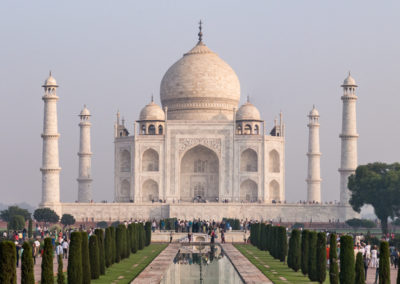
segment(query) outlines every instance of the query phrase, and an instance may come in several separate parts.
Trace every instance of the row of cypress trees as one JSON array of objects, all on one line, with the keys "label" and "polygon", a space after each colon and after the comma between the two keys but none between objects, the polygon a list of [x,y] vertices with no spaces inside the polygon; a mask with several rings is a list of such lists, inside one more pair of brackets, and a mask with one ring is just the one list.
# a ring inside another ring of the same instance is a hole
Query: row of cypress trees
[{"label": "row of cypress trees", "polygon": [[269,251],[272,256],[277,259],[283,262],[285,261],[287,253],[287,243],[286,228],[281,226],[272,226],[269,224],[257,223],[251,225],[250,232],[250,241],[253,245],[258,247],[260,250]]}]

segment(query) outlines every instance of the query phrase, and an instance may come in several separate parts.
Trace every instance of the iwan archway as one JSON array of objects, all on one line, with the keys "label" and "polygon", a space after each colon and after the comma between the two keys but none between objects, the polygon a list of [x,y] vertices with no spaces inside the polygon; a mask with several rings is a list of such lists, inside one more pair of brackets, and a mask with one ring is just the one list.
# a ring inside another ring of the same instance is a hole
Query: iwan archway
[{"label": "iwan archway", "polygon": [[190,201],[197,200],[201,202],[206,200],[210,202],[214,202],[218,201],[219,193],[219,160],[215,152],[204,146],[199,145],[187,151],[181,159],[180,170],[180,199],[183,201]]}]

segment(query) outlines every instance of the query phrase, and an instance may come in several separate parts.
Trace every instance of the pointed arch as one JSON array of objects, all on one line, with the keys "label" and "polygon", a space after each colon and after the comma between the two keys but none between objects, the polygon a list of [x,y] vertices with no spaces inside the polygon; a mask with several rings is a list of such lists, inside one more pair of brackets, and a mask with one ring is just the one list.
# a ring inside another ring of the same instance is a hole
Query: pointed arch
[{"label": "pointed arch", "polygon": [[242,134],[248,135],[252,134],[252,128],[250,124],[246,124],[244,128],[244,133]]},{"label": "pointed arch", "polygon": [[120,201],[124,202],[122,201],[128,202],[130,198],[130,182],[128,180],[124,179],[121,183],[120,188]]},{"label": "pointed arch", "polygon": [[269,185],[269,197],[271,201],[280,201],[280,187],[279,183],[275,180],[272,180]]},{"label": "pointed arch", "polygon": [[143,172],[154,171],[159,171],[159,156],[157,152],[154,149],[150,148],[151,149],[147,149],[143,154],[142,159],[142,170]]},{"label": "pointed arch", "polygon": [[122,151],[120,154],[120,171],[123,172],[130,172],[131,170],[131,158],[130,151],[126,150],[122,150]]},{"label": "pointed arch", "polygon": [[152,123],[150,126],[149,124],[148,130],[148,134],[151,135],[155,135],[156,133],[156,129],[154,125]]},{"label": "pointed arch", "polygon": [[258,188],[257,183],[252,180],[248,179],[244,181],[243,181],[240,186],[240,199],[241,201],[250,202],[256,202],[258,199]]},{"label": "pointed arch", "polygon": [[248,148],[241,153],[240,160],[240,171],[243,172],[257,172],[258,170],[258,157],[256,152],[252,149]]},{"label": "pointed arch", "polygon": [[280,156],[278,152],[275,150],[273,150],[269,152],[269,172],[275,173],[279,173],[280,171]]},{"label": "pointed arch", "polygon": [[142,186],[142,202],[147,202],[158,201],[159,199],[159,194],[158,183],[155,181],[151,179],[149,179],[145,181]]}]

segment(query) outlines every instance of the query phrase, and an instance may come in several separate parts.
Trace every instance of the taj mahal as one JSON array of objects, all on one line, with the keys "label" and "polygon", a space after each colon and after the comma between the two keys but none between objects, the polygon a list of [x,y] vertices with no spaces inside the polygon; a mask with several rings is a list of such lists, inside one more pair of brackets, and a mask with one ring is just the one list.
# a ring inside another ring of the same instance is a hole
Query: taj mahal
[{"label": "taj mahal", "polygon": [[60,202],[60,194],[58,142],[59,136],[57,122],[57,82],[51,74],[44,83],[44,109],[42,176],[42,200],[40,206],[52,208],[60,215],[68,213],[74,216],[77,221],[109,221],[135,219],[156,219],[174,217],[185,219],[198,218],[220,220],[224,217],[232,218],[300,222],[337,220],[344,221],[357,215],[350,206],[347,179],[357,168],[356,83],[349,73],[342,85],[343,91],[341,98],[343,103],[341,143],[340,186],[340,203],[325,203],[321,201],[320,153],[319,136],[319,113],[314,106],[308,115],[309,142],[307,154],[308,162],[308,174],[306,178],[307,194],[306,203],[287,203],[285,195],[285,126],[282,113],[278,113],[279,119],[267,123],[261,118],[259,110],[248,98],[246,103],[239,105],[241,93],[239,80],[234,70],[204,43],[201,24],[197,43],[166,71],[160,86],[161,107],[152,100],[141,111],[136,121],[128,123],[117,114],[114,131],[114,203],[93,203],[91,164],[91,114],[85,105],[80,114],[79,174],[77,180],[77,203]]}]

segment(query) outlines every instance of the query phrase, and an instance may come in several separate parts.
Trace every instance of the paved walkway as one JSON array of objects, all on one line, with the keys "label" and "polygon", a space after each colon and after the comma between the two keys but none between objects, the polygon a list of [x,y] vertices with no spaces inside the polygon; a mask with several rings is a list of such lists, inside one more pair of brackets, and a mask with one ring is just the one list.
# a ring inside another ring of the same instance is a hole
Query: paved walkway
[{"label": "paved walkway", "polygon": [[273,283],[256,267],[244,256],[231,244],[226,244],[220,244],[224,252],[228,257],[235,267],[244,281],[247,283],[255,284],[256,283]]},{"label": "paved walkway", "polygon": [[166,271],[170,266],[172,264],[173,260],[181,246],[180,244],[169,244],[169,246],[160,253],[144,270],[140,273],[138,277],[134,279],[131,283],[136,284],[151,284],[160,283],[161,280]]},{"label": "paved walkway", "polygon": [[[41,257],[37,257],[36,259],[36,263],[34,266],[34,272],[35,282],[39,282],[41,278],[41,267],[42,259]],[[57,273],[58,267],[57,259],[55,256],[53,259],[53,270],[56,276]],[[21,262],[19,266],[17,269],[17,283],[20,283],[21,271]],[[63,259],[63,271],[67,271],[68,260],[67,259]]]},{"label": "paved walkway", "polygon": [[[369,284],[373,284],[375,280],[376,270],[375,268],[371,268],[371,266],[368,270],[367,279],[366,283]],[[395,284],[396,283],[397,275],[397,270],[395,269],[391,265],[391,271],[390,269],[391,275],[391,284]]]}]

